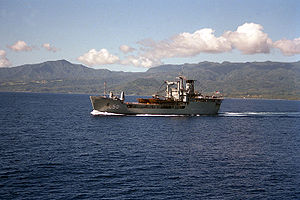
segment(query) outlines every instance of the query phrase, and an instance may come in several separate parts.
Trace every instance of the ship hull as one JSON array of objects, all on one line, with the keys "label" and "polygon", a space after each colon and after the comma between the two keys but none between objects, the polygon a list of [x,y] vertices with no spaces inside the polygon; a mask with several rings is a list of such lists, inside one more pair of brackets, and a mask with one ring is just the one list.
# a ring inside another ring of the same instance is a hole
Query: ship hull
[{"label": "ship hull", "polygon": [[218,113],[222,100],[223,99],[200,99],[196,101],[191,101],[187,103],[185,102],[176,102],[164,104],[158,104],[136,103],[125,103],[119,99],[115,99],[107,98],[99,96],[89,96],[92,103],[93,109],[100,112],[120,114],[129,115],[145,114],[154,115],[215,115]]}]

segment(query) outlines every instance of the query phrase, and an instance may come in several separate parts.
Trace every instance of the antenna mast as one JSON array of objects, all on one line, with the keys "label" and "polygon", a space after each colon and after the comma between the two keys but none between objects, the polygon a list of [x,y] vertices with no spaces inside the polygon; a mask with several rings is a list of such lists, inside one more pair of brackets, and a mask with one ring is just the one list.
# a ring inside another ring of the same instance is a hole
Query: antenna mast
[{"label": "antenna mast", "polygon": [[104,81],[104,96],[106,96],[106,81]]}]

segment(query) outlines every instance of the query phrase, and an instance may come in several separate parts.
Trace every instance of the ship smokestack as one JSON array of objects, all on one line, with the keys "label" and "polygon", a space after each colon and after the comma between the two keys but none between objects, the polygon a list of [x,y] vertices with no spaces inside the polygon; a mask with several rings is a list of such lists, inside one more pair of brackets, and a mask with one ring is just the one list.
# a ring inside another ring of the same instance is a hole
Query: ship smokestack
[{"label": "ship smokestack", "polygon": [[125,100],[125,94],[123,90],[120,95],[120,100],[123,101]]},{"label": "ship smokestack", "polygon": [[186,90],[188,94],[193,94],[194,92],[194,80],[186,80]]},{"label": "ship smokestack", "polygon": [[113,98],[113,93],[114,92],[110,91],[109,96],[109,98]]}]

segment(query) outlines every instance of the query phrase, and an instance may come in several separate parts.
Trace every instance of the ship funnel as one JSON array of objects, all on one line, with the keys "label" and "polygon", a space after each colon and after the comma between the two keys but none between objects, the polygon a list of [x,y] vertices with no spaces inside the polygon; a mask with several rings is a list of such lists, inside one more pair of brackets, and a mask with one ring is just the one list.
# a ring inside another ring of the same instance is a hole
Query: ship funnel
[{"label": "ship funnel", "polygon": [[109,98],[113,98],[113,93],[114,92],[110,91],[109,96]]},{"label": "ship funnel", "polygon": [[120,95],[120,100],[123,101],[125,100],[125,94],[123,90]]},{"label": "ship funnel", "polygon": [[194,92],[194,81],[196,80],[186,80],[186,90],[188,94],[193,94]]}]

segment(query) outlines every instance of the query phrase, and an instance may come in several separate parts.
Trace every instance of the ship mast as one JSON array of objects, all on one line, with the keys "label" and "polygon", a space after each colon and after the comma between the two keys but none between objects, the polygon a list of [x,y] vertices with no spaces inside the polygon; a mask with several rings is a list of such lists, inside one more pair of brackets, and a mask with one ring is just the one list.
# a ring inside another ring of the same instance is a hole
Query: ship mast
[{"label": "ship mast", "polygon": [[104,81],[104,96],[106,96],[106,81]]}]

